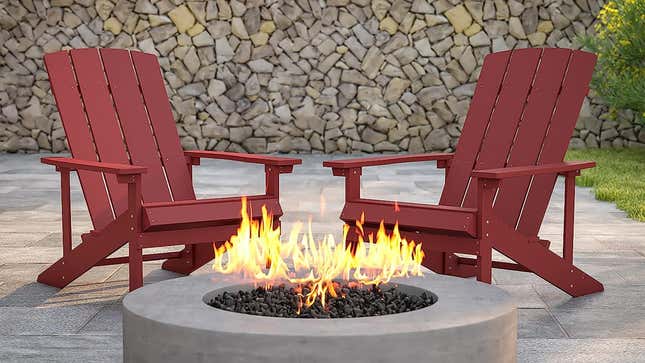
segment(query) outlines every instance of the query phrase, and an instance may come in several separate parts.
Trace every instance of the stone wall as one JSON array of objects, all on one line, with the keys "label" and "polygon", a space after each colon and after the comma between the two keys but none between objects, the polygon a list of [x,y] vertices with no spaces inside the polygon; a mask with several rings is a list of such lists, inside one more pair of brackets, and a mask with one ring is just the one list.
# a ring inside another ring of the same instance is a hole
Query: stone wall
[{"label": "stone wall", "polygon": [[[0,0],[0,151],[64,151],[64,135],[43,65],[42,54],[68,48],[89,47],[132,48],[158,54],[184,148],[257,152],[415,152],[452,150],[456,143],[484,56],[492,51],[531,46],[576,47],[575,35],[590,32],[602,2],[597,0],[516,1],[400,0],[219,0],[215,1],[147,0]],[[627,122],[602,122],[607,110],[597,98],[587,99],[571,146],[582,147],[644,145],[645,131]]]}]

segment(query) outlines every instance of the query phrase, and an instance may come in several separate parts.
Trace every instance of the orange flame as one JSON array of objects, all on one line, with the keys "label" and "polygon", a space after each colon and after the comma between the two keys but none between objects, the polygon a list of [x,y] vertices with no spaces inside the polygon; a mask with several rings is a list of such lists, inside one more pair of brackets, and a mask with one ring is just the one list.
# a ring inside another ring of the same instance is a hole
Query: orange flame
[{"label": "orange flame", "polygon": [[345,243],[350,227],[344,225],[342,241],[336,242],[331,234],[325,236],[320,240],[315,240],[312,233],[310,219],[307,231],[301,234],[303,223],[297,221],[291,230],[286,242],[281,241],[281,231],[279,227],[273,228],[273,218],[263,205],[261,221],[251,219],[247,210],[247,198],[242,198],[241,216],[242,220],[236,235],[219,248],[215,247],[215,259],[212,267],[215,271],[226,274],[239,273],[270,286],[279,281],[286,281],[298,285],[306,285],[310,290],[303,303],[308,307],[314,304],[318,298],[325,307],[327,296],[338,297],[332,280],[341,279],[346,281],[353,280],[368,285],[376,285],[389,282],[392,277],[422,276],[421,263],[424,256],[420,243],[409,241],[401,237],[397,223],[388,235],[382,221],[374,239],[372,234],[368,235],[369,249],[364,242],[363,231],[364,214],[356,223],[359,242],[354,252]]}]

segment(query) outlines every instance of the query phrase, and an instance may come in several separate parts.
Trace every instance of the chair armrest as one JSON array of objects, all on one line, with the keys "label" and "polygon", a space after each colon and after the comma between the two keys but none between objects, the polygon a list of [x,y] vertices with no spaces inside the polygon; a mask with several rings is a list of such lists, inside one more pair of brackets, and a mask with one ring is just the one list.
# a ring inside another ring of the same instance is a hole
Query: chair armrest
[{"label": "chair armrest", "polygon": [[134,175],[146,173],[147,167],[126,164],[110,163],[96,161],[92,161],[63,157],[46,157],[41,159],[42,163],[55,166],[59,169],[80,170],[104,172],[119,175]]},{"label": "chair armrest", "polygon": [[472,171],[472,176],[482,179],[501,179],[528,176],[544,174],[561,174],[571,172],[578,172],[583,169],[595,167],[596,163],[592,161],[572,161],[566,162],[533,166],[523,166],[491,169],[479,170]]},{"label": "chair armrest", "polygon": [[437,167],[447,169],[450,167],[449,163],[453,156],[453,153],[437,153],[433,154],[424,154],[398,155],[374,157],[360,158],[337,160],[328,160],[323,162],[323,166],[332,168],[332,174],[335,176],[341,176],[345,177],[345,199],[348,201],[360,199],[360,178],[362,174],[362,167],[385,165],[413,162],[432,161],[437,161]]},{"label": "chair armrest", "polygon": [[202,158],[237,161],[249,163],[262,164],[268,166],[279,166],[281,172],[291,172],[294,165],[298,165],[302,163],[302,159],[283,157],[279,157],[266,155],[248,154],[229,152],[214,151],[190,150],[183,153],[190,161],[192,165],[199,165],[200,158]]},{"label": "chair armrest", "polygon": [[333,169],[343,169],[358,168],[370,166],[388,165],[393,164],[413,162],[433,161],[444,162],[438,167],[445,167],[446,162],[453,158],[454,153],[436,153],[432,154],[423,154],[401,155],[374,157],[348,159],[336,160],[328,160],[323,162],[323,167],[330,167]]}]

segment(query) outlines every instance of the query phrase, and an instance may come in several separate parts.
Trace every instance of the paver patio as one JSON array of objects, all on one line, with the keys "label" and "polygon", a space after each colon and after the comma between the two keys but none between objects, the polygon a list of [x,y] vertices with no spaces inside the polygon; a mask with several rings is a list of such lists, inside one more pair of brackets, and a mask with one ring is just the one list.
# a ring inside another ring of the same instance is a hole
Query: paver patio
[{"label": "paver patio", "polygon": [[[127,291],[127,265],[106,266],[95,268],[62,290],[34,282],[37,274],[61,256],[59,175],[52,168],[39,164],[39,155],[5,155],[0,155],[0,361],[37,361],[48,360],[69,362],[116,361],[121,360],[121,299]],[[501,270],[493,273],[494,282],[518,298],[520,320],[518,350],[520,362],[635,362],[645,360],[645,312],[642,308],[645,297],[645,224],[630,220],[610,203],[596,201],[589,190],[577,187],[576,215],[575,263],[605,285],[605,292],[574,299],[533,275],[527,273]],[[341,226],[338,216],[343,203],[344,180],[331,176],[330,170],[321,167],[321,162],[331,156],[303,156],[303,165],[295,167],[294,173],[281,176],[281,200],[284,211],[283,224],[287,230],[292,222],[313,216],[313,232],[340,234]],[[443,184],[443,171],[436,169],[432,163],[417,163],[384,167],[366,168],[362,180],[365,196],[436,204]],[[264,184],[263,167],[223,161],[204,161],[202,166],[195,168],[195,187],[199,198],[260,193]],[[552,249],[561,250],[563,185],[558,182],[540,236],[552,241]],[[76,236],[92,228],[78,184],[74,179],[72,187],[73,229]],[[160,263],[145,263],[145,284],[179,276],[160,269]],[[326,206],[321,213],[321,195]],[[207,265],[197,273],[209,272]]]}]

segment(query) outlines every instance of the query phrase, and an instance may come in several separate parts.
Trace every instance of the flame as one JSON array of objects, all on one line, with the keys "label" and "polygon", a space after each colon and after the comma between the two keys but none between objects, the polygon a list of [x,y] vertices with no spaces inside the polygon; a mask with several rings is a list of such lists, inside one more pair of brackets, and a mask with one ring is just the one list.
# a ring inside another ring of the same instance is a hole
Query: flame
[{"label": "flame", "polygon": [[[318,298],[324,307],[328,296],[337,297],[339,293],[335,290],[333,281],[340,279],[347,281],[353,280],[366,285],[377,285],[389,282],[392,277],[422,276],[421,263],[424,256],[420,243],[409,241],[401,237],[397,222],[391,234],[386,233],[382,220],[375,237],[370,233],[365,241],[363,227],[364,215],[356,222],[358,242],[354,252],[345,242],[350,229],[349,225],[344,225],[342,241],[336,242],[331,234],[326,235],[319,241],[313,237],[310,218],[306,232],[301,233],[304,227],[302,222],[295,223],[289,234],[286,242],[282,242],[280,226],[274,228],[272,215],[262,206],[262,220],[252,220],[248,212],[247,201],[243,196],[241,212],[242,220],[236,234],[218,248],[214,245],[215,259],[212,267],[215,271],[226,274],[236,273],[263,283],[268,287],[280,281],[287,281],[296,285],[296,291],[301,298],[300,305],[312,306]],[[303,296],[302,286],[309,288],[310,292]],[[364,244],[370,241],[369,248]]]},{"label": "flame", "polygon": [[394,204],[394,208],[395,212],[400,212],[400,208],[397,200],[396,202],[395,200]]}]

